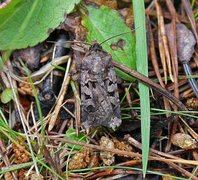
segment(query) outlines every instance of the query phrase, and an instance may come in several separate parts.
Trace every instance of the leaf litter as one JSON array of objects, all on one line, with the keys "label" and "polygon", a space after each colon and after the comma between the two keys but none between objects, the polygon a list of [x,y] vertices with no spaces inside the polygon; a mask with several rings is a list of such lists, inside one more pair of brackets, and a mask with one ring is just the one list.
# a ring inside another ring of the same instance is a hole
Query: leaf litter
[{"label": "leaf litter", "polygon": [[[126,65],[120,70],[116,69],[117,78],[116,82],[117,88],[112,91],[112,84],[105,86],[96,85],[95,75],[85,83],[87,99],[92,99],[86,107],[92,113],[92,108],[101,108],[96,106],[99,96],[93,96],[94,89],[104,87],[105,91],[109,93],[110,98],[115,91],[119,94],[120,101],[122,122],[118,128],[113,129],[105,127],[105,123],[97,124],[93,121],[89,127],[84,127],[81,118],[82,109],[80,75],[82,65],[81,61],[89,49],[85,41],[91,44],[95,41],[100,43],[113,36],[133,30],[133,14],[131,1],[118,1],[114,0],[108,1],[99,0],[97,1],[87,0],[76,6],[80,1],[63,1],[62,9],[58,6],[53,12],[61,9],[56,20],[53,24],[50,34],[46,34],[46,29],[41,33],[36,29],[27,24],[27,28],[20,32],[18,38],[8,35],[14,32],[9,29],[15,19],[4,25],[0,23],[0,28],[7,29],[6,33],[0,35],[0,39],[4,38],[0,47],[4,50],[15,50],[7,61],[0,73],[1,79],[1,94],[7,88],[13,89],[11,99],[1,106],[0,112],[1,124],[0,133],[1,173],[0,177],[6,179],[23,179],[27,177],[31,179],[52,179],[56,177],[60,179],[86,179],[109,178],[142,178],[141,169],[141,142],[139,100],[137,85],[139,74],[136,74],[137,79],[131,77],[131,71],[127,74],[126,67],[135,69],[135,36],[133,32],[115,37],[102,44],[103,49],[109,53],[113,60],[118,63],[111,63],[119,69],[120,64]],[[149,1],[145,2],[148,27],[148,53],[150,62],[149,69],[149,79],[143,76],[143,82],[150,82],[149,87],[157,87],[152,92],[151,103],[152,107],[151,138],[148,172],[146,179],[158,179],[167,177],[174,178],[188,178],[197,179],[197,122],[197,98],[189,80],[195,77],[189,77],[197,74],[198,59],[196,46],[189,47],[191,52],[188,59],[188,64],[193,74],[185,74],[182,64],[178,64],[177,57],[181,60],[181,53],[185,53],[182,43],[177,37],[184,39],[177,29],[181,22],[190,34],[195,37],[196,42],[197,33],[194,28],[197,22],[192,15],[197,8],[197,3],[193,7],[186,3],[183,7],[180,3],[174,4],[170,1]],[[19,1],[3,6],[3,11],[16,10],[15,3],[21,3]],[[39,109],[34,96],[32,85],[34,85],[39,101],[41,109]],[[50,9],[54,6],[53,2],[46,11],[46,15],[55,16]],[[159,82],[168,100],[159,93],[163,92],[155,85]],[[101,76],[105,75],[104,79],[108,78],[99,67],[96,72]],[[40,120],[39,110],[44,118],[44,125]],[[106,111],[99,110],[101,119],[105,117],[102,113]],[[170,94],[179,99],[179,101],[175,101],[171,98]],[[178,111],[180,106],[185,107],[183,112]],[[25,67],[29,70],[30,76],[28,76]],[[36,14],[31,14],[32,18],[36,18]],[[22,9],[28,5],[21,4]],[[30,140],[31,147],[25,139]],[[45,26],[48,30],[51,24]],[[41,134],[44,127],[44,136]],[[20,36],[24,36],[19,42]],[[39,33],[37,38],[35,32]],[[70,6],[66,6],[69,2]]]}]

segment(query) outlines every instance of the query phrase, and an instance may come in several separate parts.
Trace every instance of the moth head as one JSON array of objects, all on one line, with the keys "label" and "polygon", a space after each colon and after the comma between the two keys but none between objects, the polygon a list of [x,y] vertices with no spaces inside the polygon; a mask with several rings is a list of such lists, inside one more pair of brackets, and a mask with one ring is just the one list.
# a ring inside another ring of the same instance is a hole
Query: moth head
[{"label": "moth head", "polygon": [[92,51],[101,51],[102,50],[102,46],[98,43],[95,41],[94,41],[89,50]]}]

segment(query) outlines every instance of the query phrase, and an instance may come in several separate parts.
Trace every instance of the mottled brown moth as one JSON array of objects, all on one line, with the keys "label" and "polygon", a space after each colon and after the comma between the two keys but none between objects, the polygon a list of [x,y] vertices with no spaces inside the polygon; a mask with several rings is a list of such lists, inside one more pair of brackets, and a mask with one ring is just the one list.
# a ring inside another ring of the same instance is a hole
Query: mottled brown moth
[{"label": "mottled brown moth", "polygon": [[111,55],[104,51],[101,45],[96,42],[94,42],[91,46],[88,52],[87,52],[82,60],[80,76],[81,94],[81,121],[85,128],[90,128],[100,126],[104,126],[109,127],[113,129],[120,126],[121,122],[121,118],[120,105],[118,90],[116,76],[112,63],[112,59]]}]

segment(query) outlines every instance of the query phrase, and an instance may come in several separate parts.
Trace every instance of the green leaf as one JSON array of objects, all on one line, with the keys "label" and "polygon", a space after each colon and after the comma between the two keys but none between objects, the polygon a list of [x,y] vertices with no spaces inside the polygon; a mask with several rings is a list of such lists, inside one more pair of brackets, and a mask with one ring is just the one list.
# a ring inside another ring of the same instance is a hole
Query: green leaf
[{"label": "green leaf", "polygon": [[0,55],[0,71],[3,69],[4,63],[3,59]]},{"label": "green leaf", "polygon": [[[86,135],[82,133],[79,133],[77,137],[76,131],[75,129],[69,128],[66,132],[65,138],[68,139],[76,141],[83,142],[85,143],[87,139],[86,140]],[[79,150],[83,147],[79,145],[70,144],[72,143],[67,143],[67,146],[73,149]]]},{"label": "green leaf", "polygon": [[[83,24],[87,29],[88,33],[87,34],[87,39],[90,43],[96,40],[99,44],[100,43],[109,38],[120,34],[122,35],[113,38],[102,44],[103,48],[112,55],[113,60],[125,65],[130,68],[135,69],[136,65],[135,46],[135,38],[129,27],[125,24],[123,20],[118,13],[118,12],[107,7],[103,6],[100,8],[95,8],[87,5],[88,15],[83,17]],[[111,44],[116,44],[120,40],[124,40],[125,44],[124,44],[123,48],[118,48],[114,51],[111,47]],[[118,75],[122,78],[126,80],[134,80],[132,77],[126,74],[119,70],[116,70]],[[126,34],[122,34],[126,32],[130,32]]]},{"label": "green leaf", "polygon": [[13,93],[12,89],[8,88],[7,88],[2,92],[1,97],[1,102],[5,104],[9,102],[13,99]]},{"label": "green leaf", "polygon": [[57,27],[60,23],[64,21],[64,14],[69,13],[75,8],[75,4],[79,4],[80,0],[25,0],[13,0],[4,8],[0,12],[0,50],[10,50],[24,48],[28,46],[33,46],[44,40],[48,37],[50,32]]}]

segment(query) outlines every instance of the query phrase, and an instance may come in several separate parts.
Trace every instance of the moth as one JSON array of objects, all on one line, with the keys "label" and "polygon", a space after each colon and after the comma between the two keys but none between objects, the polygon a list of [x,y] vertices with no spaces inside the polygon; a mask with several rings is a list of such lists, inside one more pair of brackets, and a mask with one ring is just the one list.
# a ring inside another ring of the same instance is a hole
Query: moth
[{"label": "moth", "polygon": [[112,64],[112,58],[110,54],[103,50],[101,45],[96,42],[94,42],[89,49],[82,60],[80,76],[81,96],[81,121],[85,128],[90,128],[100,126],[105,126],[110,128],[115,129],[120,126],[121,122],[121,117],[120,104],[116,76],[114,68]]}]

